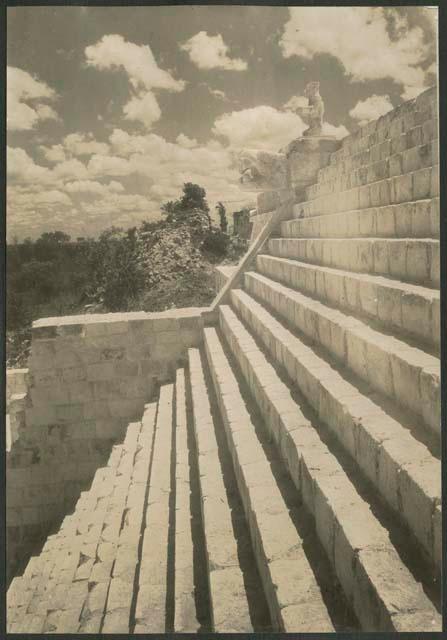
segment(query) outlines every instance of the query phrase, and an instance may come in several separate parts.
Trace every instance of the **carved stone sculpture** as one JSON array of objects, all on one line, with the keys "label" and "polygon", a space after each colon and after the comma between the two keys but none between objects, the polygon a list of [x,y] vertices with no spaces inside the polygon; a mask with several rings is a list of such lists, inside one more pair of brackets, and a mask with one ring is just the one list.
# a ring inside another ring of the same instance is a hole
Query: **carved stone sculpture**
[{"label": "carved stone sculpture", "polygon": [[286,184],[286,159],[285,154],[263,151],[257,151],[245,150],[239,153],[236,160],[240,174],[240,182],[243,187],[249,190],[272,189],[284,188]]},{"label": "carved stone sculpture", "polygon": [[302,135],[305,137],[312,136],[322,136],[322,130],[324,110],[324,103],[319,92],[320,83],[315,81],[307,84],[303,95],[308,99],[308,106],[298,107],[296,112],[304,121],[308,125],[308,129],[305,130]]}]

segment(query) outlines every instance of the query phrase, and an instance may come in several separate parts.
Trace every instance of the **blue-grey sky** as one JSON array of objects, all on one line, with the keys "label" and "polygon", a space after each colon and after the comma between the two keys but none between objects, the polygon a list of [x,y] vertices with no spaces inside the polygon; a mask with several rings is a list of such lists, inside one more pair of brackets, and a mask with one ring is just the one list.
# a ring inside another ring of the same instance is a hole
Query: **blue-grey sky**
[{"label": "blue-grey sky", "polygon": [[436,8],[293,7],[184,6],[180,7],[21,7],[8,9],[8,237],[37,236],[44,230],[61,229],[75,236],[92,235],[113,224],[126,227],[159,215],[160,203],[178,196],[184,181],[195,181],[206,188],[211,206],[224,199],[230,211],[239,208],[249,196],[240,191],[233,153],[243,148],[277,150],[301,134],[304,124],[295,112],[307,81],[319,79],[325,106],[326,132],[341,137],[433,84],[436,78]]}]

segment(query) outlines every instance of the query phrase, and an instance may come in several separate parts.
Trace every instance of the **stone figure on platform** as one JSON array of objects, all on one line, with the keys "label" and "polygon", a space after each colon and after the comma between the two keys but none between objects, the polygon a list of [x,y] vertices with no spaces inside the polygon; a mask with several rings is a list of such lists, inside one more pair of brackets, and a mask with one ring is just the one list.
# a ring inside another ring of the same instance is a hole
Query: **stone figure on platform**
[{"label": "stone figure on platform", "polygon": [[303,95],[308,99],[308,106],[298,107],[296,112],[304,121],[309,126],[303,133],[303,137],[316,136],[322,136],[322,130],[324,111],[324,103],[319,92],[320,83],[318,81],[308,82]]}]

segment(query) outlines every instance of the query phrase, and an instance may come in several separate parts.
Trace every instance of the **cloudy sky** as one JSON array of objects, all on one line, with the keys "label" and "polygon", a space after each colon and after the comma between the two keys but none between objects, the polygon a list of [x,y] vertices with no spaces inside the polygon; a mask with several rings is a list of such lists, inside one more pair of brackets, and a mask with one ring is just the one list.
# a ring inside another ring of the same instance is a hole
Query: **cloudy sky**
[{"label": "cloudy sky", "polygon": [[303,90],[309,80],[319,80],[325,105],[326,133],[341,137],[433,84],[436,78],[436,10],[428,8],[294,7],[185,6],[181,7],[21,7],[8,9],[8,72],[7,76],[8,172],[7,238],[35,237],[46,230],[62,229],[75,237],[95,234],[112,224],[127,227],[159,215],[160,203],[179,196],[183,182],[192,181],[206,188],[211,207],[222,199],[230,212],[239,209],[250,196],[240,190],[234,156],[239,149],[264,149],[276,151],[301,134],[305,126],[293,108],[302,101]]}]

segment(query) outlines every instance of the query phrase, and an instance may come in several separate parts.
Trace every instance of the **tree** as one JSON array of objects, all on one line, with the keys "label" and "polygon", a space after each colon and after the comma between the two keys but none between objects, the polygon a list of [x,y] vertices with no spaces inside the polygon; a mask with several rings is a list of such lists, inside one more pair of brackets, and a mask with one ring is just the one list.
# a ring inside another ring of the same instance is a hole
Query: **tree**
[{"label": "tree", "polygon": [[219,216],[220,224],[220,228],[223,233],[226,233],[228,228],[228,221],[227,219],[225,206],[221,203],[223,202],[219,202],[216,206],[217,211]]},{"label": "tree", "polygon": [[19,280],[17,284],[17,290],[25,292],[28,290],[35,300],[48,300],[55,292],[57,288],[57,270],[55,274],[55,266],[53,261],[42,261],[32,260],[23,265],[20,274]]},{"label": "tree", "polygon": [[167,216],[166,219],[169,222],[184,220],[194,212],[199,210],[205,213],[208,223],[209,230],[211,227],[211,218],[209,214],[209,207],[206,198],[206,190],[194,183],[184,183],[183,188],[183,195],[179,200],[173,201],[169,201],[161,205],[161,211]]},{"label": "tree", "polygon": [[169,201],[161,205],[161,212],[167,215],[171,215],[174,214],[176,210],[176,206],[178,205],[178,201]]},{"label": "tree", "polygon": [[203,188],[196,184],[190,183],[184,183],[183,190],[183,195],[180,201],[180,205],[182,210],[188,210],[197,208],[205,211],[209,212],[209,208],[206,199],[206,192]]},{"label": "tree", "polygon": [[61,244],[62,243],[69,242],[71,238],[69,235],[61,231],[55,231],[53,232],[45,232],[41,234],[40,238],[38,238],[36,242],[41,243]]}]

